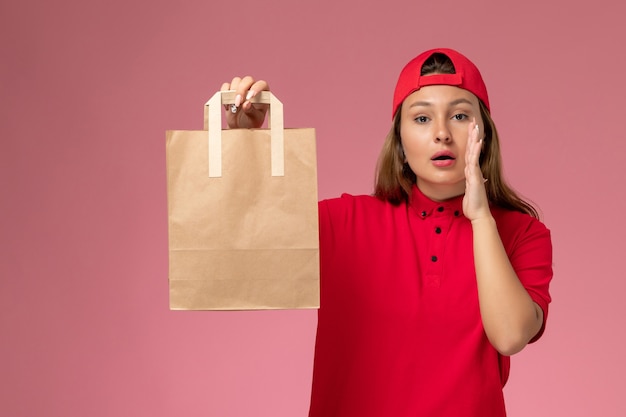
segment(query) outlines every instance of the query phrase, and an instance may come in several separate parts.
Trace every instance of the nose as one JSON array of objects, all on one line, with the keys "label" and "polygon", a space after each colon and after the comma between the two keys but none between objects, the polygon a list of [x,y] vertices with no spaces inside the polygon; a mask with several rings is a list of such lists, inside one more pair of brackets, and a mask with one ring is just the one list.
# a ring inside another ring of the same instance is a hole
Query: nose
[{"label": "nose", "polygon": [[446,121],[443,120],[436,124],[436,129],[434,139],[437,142],[441,142],[448,143],[452,141],[451,133]]}]

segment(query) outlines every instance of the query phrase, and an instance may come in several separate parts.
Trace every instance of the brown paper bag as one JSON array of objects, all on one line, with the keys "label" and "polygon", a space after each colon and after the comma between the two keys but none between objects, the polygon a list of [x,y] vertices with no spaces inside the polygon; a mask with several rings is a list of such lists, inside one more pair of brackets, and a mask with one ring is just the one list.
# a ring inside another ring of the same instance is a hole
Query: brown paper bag
[{"label": "brown paper bag", "polygon": [[205,131],[166,131],[167,184],[168,203],[170,308],[177,310],[237,310],[319,308],[319,253],[315,129],[283,129],[282,104],[269,91],[258,94],[254,101],[270,104],[269,129],[243,129],[221,130],[221,105],[234,103],[234,92],[215,93],[205,106]]}]

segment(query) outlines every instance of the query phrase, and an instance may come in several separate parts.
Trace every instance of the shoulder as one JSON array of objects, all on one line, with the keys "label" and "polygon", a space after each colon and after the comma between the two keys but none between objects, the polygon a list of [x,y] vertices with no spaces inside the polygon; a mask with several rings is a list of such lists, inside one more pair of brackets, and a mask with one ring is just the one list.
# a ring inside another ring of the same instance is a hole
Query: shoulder
[{"label": "shoulder", "polygon": [[332,202],[354,203],[356,202],[365,204],[380,203],[384,204],[386,202],[377,198],[372,195],[355,195],[348,193],[344,193],[339,197],[321,200],[320,203],[325,202],[334,203]]},{"label": "shoulder", "polygon": [[500,236],[504,244],[508,251],[523,245],[531,244],[544,246],[551,249],[551,233],[547,226],[541,221],[536,218],[524,213],[500,208],[492,208],[492,214],[496,222]]},{"label": "shoulder", "polygon": [[375,209],[383,207],[388,203],[370,195],[353,195],[346,193],[337,198],[326,199],[319,202],[319,207],[328,210],[340,211],[343,210],[352,210],[356,208],[363,209]]},{"label": "shoulder", "polygon": [[528,214],[520,212],[496,207],[491,210],[500,230],[521,232],[525,230],[549,231],[545,224],[538,219]]},{"label": "shoulder", "polygon": [[391,212],[398,209],[398,206],[394,206],[389,202],[381,200],[376,197],[369,195],[359,195],[343,194],[341,197],[323,200],[319,202],[319,215],[321,226],[331,224],[335,227],[340,227],[345,226],[358,227],[362,225],[370,224],[374,220],[381,222]]}]

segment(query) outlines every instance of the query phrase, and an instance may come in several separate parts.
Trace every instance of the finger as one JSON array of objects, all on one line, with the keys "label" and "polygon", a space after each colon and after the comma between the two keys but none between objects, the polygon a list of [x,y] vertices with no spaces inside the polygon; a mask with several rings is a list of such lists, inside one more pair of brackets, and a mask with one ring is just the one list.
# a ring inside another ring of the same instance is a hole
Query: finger
[{"label": "finger", "polygon": [[475,119],[474,119],[470,126],[471,132],[472,141],[473,145],[476,145],[479,135],[479,129],[478,124],[477,124]]},{"label": "finger", "polygon": [[270,90],[269,85],[265,80],[258,80],[251,85],[249,90],[249,94],[246,96],[246,100],[249,100],[257,94],[262,91],[268,91]]},{"label": "finger", "polygon": [[475,129],[474,126],[474,122],[471,122],[468,126],[468,136],[465,155],[465,160],[466,166],[468,169],[471,165],[471,157],[473,149],[474,143],[474,133]]},{"label": "finger", "polygon": [[231,80],[230,84],[226,83],[223,84],[223,90],[221,91],[225,91],[236,90],[240,84],[242,79],[239,77],[235,77]]},{"label": "finger", "polygon": [[467,150],[466,154],[470,154],[474,139],[475,121],[473,121],[468,124],[468,137]]},{"label": "finger", "polygon": [[[264,91],[270,91],[269,84],[264,80],[259,80],[254,82],[249,88],[247,92],[245,92],[244,101],[244,109],[250,109],[251,104],[247,102],[253,99],[259,92]],[[264,104],[263,105],[255,104],[254,106],[258,108],[265,108],[268,106]]]},{"label": "finger", "polygon": [[466,179],[468,184],[476,182],[478,184],[479,180],[482,180],[482,173],[479,166],[479,159],[482,142],[479,138],[480,136],[479,127],[474,120],[468,127],[469,130],[468,135],[468,143],[466,153]]},{"label": "finger", "polygon": [[244,109],[249,110],[251,105],[250,100],[258,94],[258,92],[262,91],[262,86],[259,86],[259,82],[255,82],[245,94],[244,102],[243,107]]},{"label": "finger", "polygon": [[[221,85],[220,90],[222,92],[230,90],[230,87],[231,83],[225,82]],[[222,107],[224,107],[224,109],[227,113],[231,111],[231,105],[226,104]]]},{"label": "finger", "polygon": [[258,80],[252,84],[246,94],[244,104],[243,102],[242,108],[246,111],[250,111],[254,109],[260,110],[263,112],[261,116],[263,117],[268,108],[268,104],[256,104],[252,105],[251,101],[259,92],[264,91],[269,91],[269,85],[266,81],[262,80]]},{"label": "finger", "polygon": [[468,163],[472,166],[477,165],[478,160],[478,156],[480,153],[480,148],[481,144],[479,139],[479,127],[476,123],[475,118],[470,126],[471,131],[470,132],[470,143],[471,143],[469,155],[469,159]]},{"label": "finger", "polygon": [[480,154],[481,142],[479,138],[479,129],[478,125],[475,125],[474,132],[474,140],[472,148],[472,164],[478,166],[478,158]]},{"label": "finger", "polygon": [[234,77],[231,82],[229,88],[229,90],[236,90],[241,81],[241,78],[239,77]]},{"label": "finger", "polygon": [[238,81],[235,85],[231,85],[232,89],[235,90],[235,104],[238,108],[245,100],[246,95],[247,95],[250,88],[254,83],[254,79],[250,76],[245,76]]}]

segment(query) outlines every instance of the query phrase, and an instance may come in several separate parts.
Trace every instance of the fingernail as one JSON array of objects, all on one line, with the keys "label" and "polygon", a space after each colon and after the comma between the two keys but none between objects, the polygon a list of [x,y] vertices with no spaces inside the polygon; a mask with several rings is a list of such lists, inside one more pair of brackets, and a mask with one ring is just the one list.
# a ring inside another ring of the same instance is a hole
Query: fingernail
[{"label": "fingernail", "polygon": [[237,96],[236,94],[235,102],[235,106],[238,107],[240,106],[242,100],[242,96],[238,94]]},{"label": "fingernail", "polygon": [[255,91],[253,90],[249,90],[249,91],[246,96],[246,100],[250,100],[251,98],[255,96]]}]

